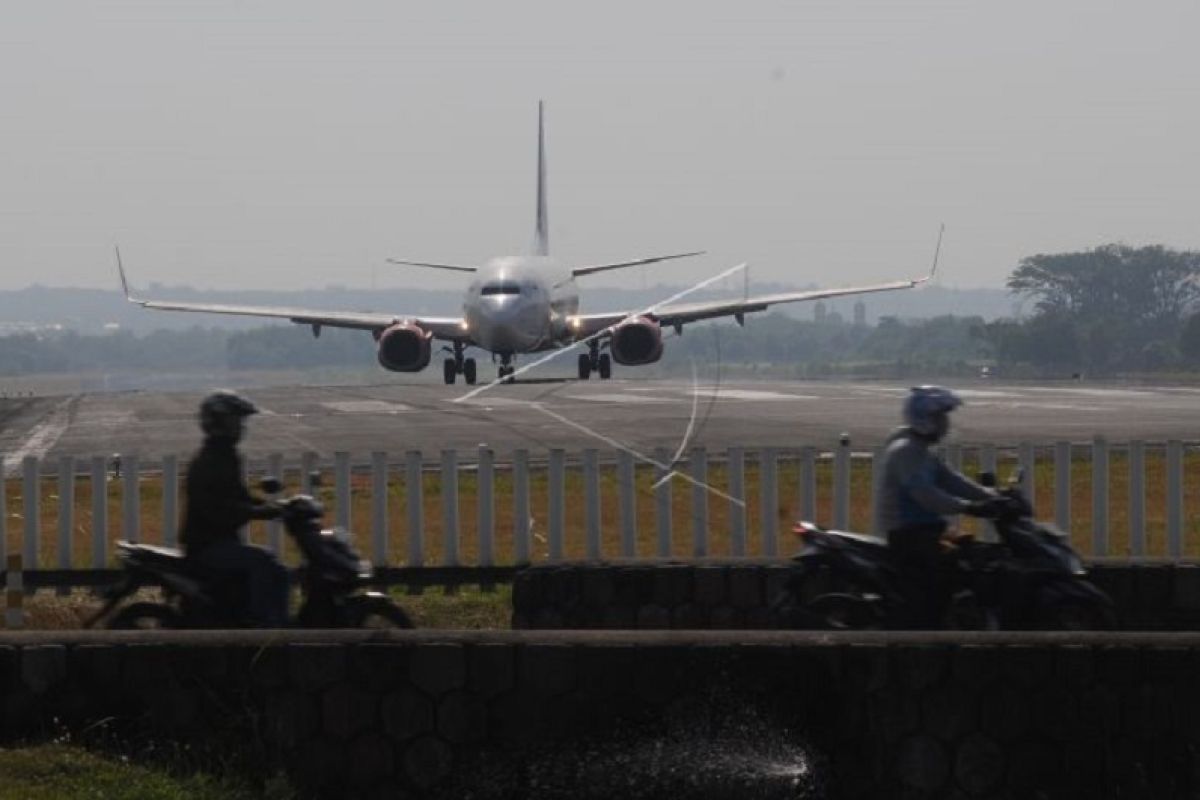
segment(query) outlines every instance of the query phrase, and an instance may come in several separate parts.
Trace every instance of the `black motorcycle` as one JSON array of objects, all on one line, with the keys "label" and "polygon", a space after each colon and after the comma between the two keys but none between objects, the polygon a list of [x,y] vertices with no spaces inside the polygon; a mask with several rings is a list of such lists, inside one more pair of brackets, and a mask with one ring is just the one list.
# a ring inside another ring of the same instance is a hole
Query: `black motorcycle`
[{"label": "black motorcycle", "polygon": [[[121,581],[105,593],[105,605],[84,623],[89,628],[103,620],[109,629],[174,628],[234,628],[247,627],[245,589],[236,576],[211,572],[189,561],[178,549],[118,541],[117,551],[124,570]],[[298,573],[303,600],[292,625],[305,628],[413,628],[413,623],[407,613],[381,592],[362,591],[373,575],[372,566],[334,531],[321,529],[324,506],[309,495],[297,495],[282,503],[282,518],[285,530],[298,545],[304,562]],[[136,601],[119,608],[122,602],[144,587],[160,586],[164,596],[164,602]],[[263,479],[262,488],[268,494],[277,494],[281,486],[276,479]]]},{"label": "black motorcycle", "polygon": [[[980,542],[971,537],[956,538],[946,552],[954,589],[942,627],[953,629],[1012,630],[1099,630],[1115,628],[1117,621],[1113,600],[1085,578],[1087,573],[1067,534],[1032,518],[1032,509],[1016,487],[1004,490],[1007,511],[994,521],[999,543]],[[885,629],[902,627],[907,616],[901,569],[885,540],[878,537],[823,529],[809,522],[797,522],[793,530],[803,541],[802,551],[793,558],[794,571],[770,609],[774,626],[785,628]]]}]

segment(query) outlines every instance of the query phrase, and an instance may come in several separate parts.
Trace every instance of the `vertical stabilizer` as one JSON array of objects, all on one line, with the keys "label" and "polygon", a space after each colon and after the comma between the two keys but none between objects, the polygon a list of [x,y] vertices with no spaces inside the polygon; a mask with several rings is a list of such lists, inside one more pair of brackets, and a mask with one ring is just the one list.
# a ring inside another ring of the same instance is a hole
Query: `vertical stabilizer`
[{"label": "vertical stabilizer", "polygon": [[538,143],[536,223],[534,249],[534,255],[544,256],[548,255],[548,221],[546,199],[546,172],[543,115],[543,102],[539,100]]}]

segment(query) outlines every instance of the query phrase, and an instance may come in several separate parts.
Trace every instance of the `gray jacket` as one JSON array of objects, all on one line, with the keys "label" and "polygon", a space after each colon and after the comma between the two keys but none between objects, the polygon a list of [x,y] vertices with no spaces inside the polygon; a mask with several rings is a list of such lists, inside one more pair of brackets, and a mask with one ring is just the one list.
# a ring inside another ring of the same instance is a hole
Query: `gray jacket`
[{"label": "gray jacket", "polygon": [[882,452],[878,472],[879,480],[874,489],[875,509],[874,534],[885,537],[889,531],[911,526],[939,524],[946,516],[962,513],[970,501],[984,499],[994,496],[992,492],[944,464],[930,449],[928,441],[916,435],[909,428],[900,428],[889,437]]}]

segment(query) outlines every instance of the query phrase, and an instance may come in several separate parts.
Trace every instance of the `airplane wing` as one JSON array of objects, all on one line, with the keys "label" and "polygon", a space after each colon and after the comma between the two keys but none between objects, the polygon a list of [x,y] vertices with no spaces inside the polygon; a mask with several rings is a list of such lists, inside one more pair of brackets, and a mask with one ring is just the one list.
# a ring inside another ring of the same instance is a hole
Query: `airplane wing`
[{"label": "airplane wing", "polygon": [[334,327],[367,330],[381,330],[399,322],[410,321],[433,334],[435,338],[447,340],[464,339],[468,338],[462,319],[457,317],[409,317],[387,313],[328,311],[272,306],[261,306],[180,302],[165,300],[149,300],[135,297],[130,291],[118,251],[117,258],[122,287],[127,300],[144,308],[159,310],[210,313],[284,319],[300,324],[312,325],[316,332],[322,327]]},{"label": "airplane wing", "polygon": [[773,305],[851,295],[916,288],[932,278],[932,274],[921,278],[856,287],[789,292],[755,296],[736,300],[721,300],[691,303],[665,305],[638,311],[613,312],[573,317],[570,325],[577,333],[578,338],[586,338],[618,323],[630,316],[644,315],[657,320],[662,326],[680,328],[685,324],[707,319],[732,316],[740,321],[744,314],[764,310]]},{"label": "airplane wing", "polygon": [[687,253],[650,257],[627,261],[578,267],[571,270],[573,278],[604,271],[649,264],[669,260],[702,255],[706,251],[696,251]]},{"label": "airplane wing", "polygon": [[423,262],[394,259],[388,258],[386,262],[397,265],[413,266],[451,271],[472,273],[478,271],[478,267],[472,266],[456,265],[439,263]]}]

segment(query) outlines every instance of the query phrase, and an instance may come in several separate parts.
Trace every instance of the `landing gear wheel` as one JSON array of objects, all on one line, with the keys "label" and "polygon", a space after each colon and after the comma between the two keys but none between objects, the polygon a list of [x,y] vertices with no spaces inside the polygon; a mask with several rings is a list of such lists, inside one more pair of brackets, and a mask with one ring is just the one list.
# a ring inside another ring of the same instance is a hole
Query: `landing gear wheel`
[{"label": "landing gear wheel", "polygon": [[448,385],[452,385],[456,382],[457,366],[453,359],[445,359],[443,364],[444,368],[444,382]]},{"label": "landing gear wheel", "polygon": [[598,361],[598,370],[601,380],[608,380],[611,376],[611,359],[609,353],[600,354]]},{"label": "landing gear wheel", "polygon": [[515,370],[510,366],[501,366],[499,369],[499,379],[506,384],[510,384],[514,382],[514,380],[512,376]]},{"label": "landing gear wheel", "polygon": [[578,358],[578,375],[580,380],[588,380],[590,376],[592,367],[590,357],[586,354],[580,354]]},{"label": "landing gear wheel", "polygon": [[476,363],[475,358],[467,358],[463,364],[464,381],[469,385],[475,385],[477,376]]}]

